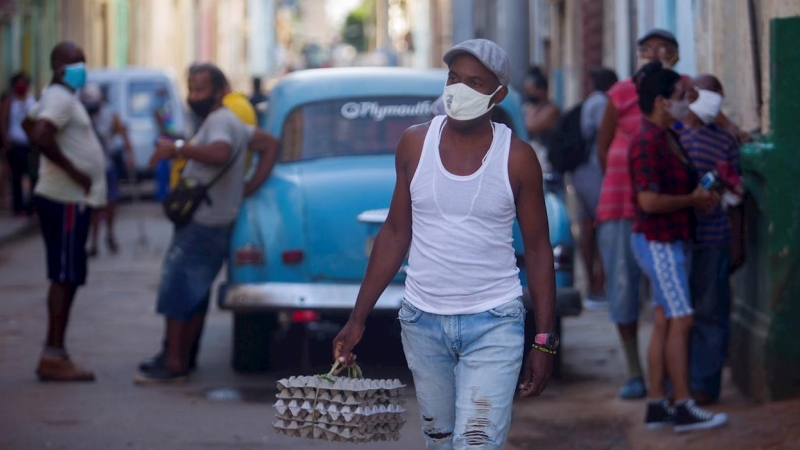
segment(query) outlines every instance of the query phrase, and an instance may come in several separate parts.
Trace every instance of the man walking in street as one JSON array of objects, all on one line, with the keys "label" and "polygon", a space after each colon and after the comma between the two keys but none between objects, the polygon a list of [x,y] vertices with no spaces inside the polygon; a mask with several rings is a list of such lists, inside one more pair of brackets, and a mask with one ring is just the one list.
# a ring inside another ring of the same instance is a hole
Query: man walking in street
[{"label": "man walking in street", "polygon": [[[732,222],[738,224],[741,212],[739,208],[726,212],[721,205],[711,211],[697,211],[690,279],[690,287],[694,310],[694,324],[690,339],[690,379],[692,395],[698,405],[705,405],[718,401],[721,390],[722,369],[728,353],[730,305],[731,301],[730,272],[743,263],[743,240],[738,226],[733,234]],[[722,86],[718,79],[711,75],[702,75],[692,80],[699,96],[689,107],[689,114],[680,133],[680,139],[700,177],[716,168],[718,162],[722,161],[739,173],[739,146],[736,137],[714,123],[718,117],[724,94]]]},{"label": "man walking in street", "polygon": [[491,121],[492,108],[507,96],[511,62],[504,50],[490,40],[478,39],[463,42],[445,53],[443,60],[450,67],[443,97],[446,115],[407,129],[398,144],[396,160],[396,184],[388,216],[376,239],[363,283],[350,318],[333,343],[334,357],[346,364],[355,358],[351,350],[360,340],[370,311],[409,253],[405,297],[399,312],[405,354],[414,378],[427,448],[503,448],[509,428],[512,403],[523,357],[525,309],[512,242],[512,226],[518,218],[525,246],[526,267],[536,321],[535,345],[527,354],[520,392],[522,396],[539,395],[548,383],[558,342],[554,329],[555,284],[540,166],[533,148],[513,135],[508,127]]},{"label": "man walking in street", "polygon": [[[159,140],[151,163],[152,167],[160,160],[181,157],[189,159],[181,177],[207,184],[231,163],[228,168],[208,190],[209,203],[202,202],[189,224],[176,229],[169,249],[166,254],[158,292],[157,311],[166,317],[167,356],[164,363],[136,374],[134,380],[138,383],[152,383],[184,381],[188,378],[191,347],[200,334],[206,310],[205,306],[214,280],[226,257],[233,222],[237,215],[242,196],[254,192],[268,177],[277,158],[279,143],[275,138],[243,123],[222,103],[227,81],[221,70],[213,64],[197,64],[190,69],[188,80],[188,105],[202,122],[198,131],[190,144],[166,139]],[[245,148],[249,148],[260,155],[258,164],[251,179],[245,185],[243,169]]]},{"label": "man walking in street", "polygon": [[103,207],[106,199],[105,160],[102,148],[95,134],[88,114],[74,93],[85,84],[86,74],[84,52],[75,43],[62,42],[53,49],[50,60],[53,76],[51,84],[44,91],[40,100],[23,124],[31,143],[38,147],[44,157],[41,162],[39,178],[35,190],[34,203],[39,216],[47,253],[48,277],[51,282],[48,297],[49,322],[46,342],[37,371],[40,381],[94,381],[94,374],[73,364],[65,348],[65,335],[70,312],[78,287],[85,283],[87,271],[87,257],[85,247],[93,208]]}]

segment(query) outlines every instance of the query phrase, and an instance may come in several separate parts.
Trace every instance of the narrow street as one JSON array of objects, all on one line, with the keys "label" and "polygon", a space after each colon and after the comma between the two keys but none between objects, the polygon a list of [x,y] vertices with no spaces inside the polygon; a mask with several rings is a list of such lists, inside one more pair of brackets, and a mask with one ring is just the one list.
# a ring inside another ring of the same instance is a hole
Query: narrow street
[{"label": "narrow street", "polygon": [[[37,232],[2,246],[0,259],[0,449],[306,449],[344,449],[352,445],[281,437],[272,430],[275,381],[298,371],[245,376],[234,373],[230,367],[231,314],[214,309],[209,315],[197,372],[187,385],[140,387],[131,384],[136,362],[155,352],[161,341],[162,323],[153,310],[161,258],[170,236],[170,227],[156,204],[123,207],[119,227],[122,253],[110,256],[102,247],[100,257],[91,261],[89,284],[79,292],[68,337],[68,347],[76,361],[96,371],[99,380],[92,384],[40,384],[33,374],[45,329],[45,282],[43,245]],[[616,345],[616,337],[603,312],[585,311],[582,316],[564,321],[564,378],[552,382],[541,398],[516,402],[508,449],[659,449],[692,448],[713,449],[800,448],[800,432],[796,425],[800,410],[800,400],[759,406],[743,397],[727,379],[721,404],[711,409],[730,413],[732,423],[720,430],[678,436],[670,429],[648,433],[641,423],[644,407],[641,401],[625,402],[615,398],[624,373],[622,357]],[[400,449],[424,448],[413,389],[406,389],[407,422],[400,442],[372,444],[363,448]],[[372,367],[365,361],[361,362],[367,376],[397,377],[410,384],[410,375],[404,367]],[[643,337],[649,335],[649,325],[643,324]]]}]

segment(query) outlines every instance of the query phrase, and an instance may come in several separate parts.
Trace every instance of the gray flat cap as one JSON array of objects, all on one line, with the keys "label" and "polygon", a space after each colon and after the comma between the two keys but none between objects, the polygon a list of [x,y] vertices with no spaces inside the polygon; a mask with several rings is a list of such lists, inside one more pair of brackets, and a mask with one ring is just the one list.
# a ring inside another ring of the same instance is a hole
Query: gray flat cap
[{"label": "gray flat cap", "polygon": [[469,54],[475,57],[489,70],[496,75],[501,84],[505,86],[509,85],[510,79],[511,67],[510,60],[507,54],[498,44],[486,39],[471,39],[456,45],[449,49],[443,56],[443,61],[449,66],[455,57],[461,54]]}]

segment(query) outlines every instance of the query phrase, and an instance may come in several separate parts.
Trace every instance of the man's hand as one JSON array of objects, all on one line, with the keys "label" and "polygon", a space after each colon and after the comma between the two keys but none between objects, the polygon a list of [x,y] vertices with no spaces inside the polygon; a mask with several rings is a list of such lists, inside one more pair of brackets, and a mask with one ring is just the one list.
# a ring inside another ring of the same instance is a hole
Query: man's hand
[{"label": "man's hand", "polygon": [[88,195],[91,189],[92,181],[90,177],[82,172],[76,170],[72,170],[67,173],[83,190],[86,195]]},{"label": "man's hand", "polygon": [[176,153],[176,149],[174,141],[162,137],[157,140],[154,152],[150,159],[148,166],[151,170],[155,168],[159,161],[165,159],[171,159],[175,157]]},{"label": "man's hand", "polygon": [[352,353],[353,348],[361,339],[365,328],[364,324],[350,319],[345,325],[333,341],[333,348],[334,360],[344,364],[351,364],[356,360],[356,355]]},{"label": "man's hand", "polygon": [[545,388],[551,376],[554,356],[535,349],[531,349],[524,363],[522,383],[519,386],[521,397],[536,396],[540,395]]},{"label": "man's hand", "polygon": [[716,207],[719,203],[721,198],[718,193],[711,191],[711,192],[698,185],[691,194],[692,204],[695,208],[703,210],[710,210]]}]

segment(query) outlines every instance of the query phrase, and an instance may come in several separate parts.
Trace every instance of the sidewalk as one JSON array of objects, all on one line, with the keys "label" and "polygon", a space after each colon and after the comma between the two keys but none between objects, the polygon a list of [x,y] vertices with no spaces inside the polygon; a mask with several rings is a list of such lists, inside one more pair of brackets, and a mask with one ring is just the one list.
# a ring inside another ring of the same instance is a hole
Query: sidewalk
[{"label": "sidewalk", "polygon": [[[584,311],[581,316],[564,320],[563,331],[564,373],[562,379],[552,381],[540,398],[515,401],[513,418],[507,450],[540,449],[558,450],[577,449],[652,450],[683,449],[724,450],[731,449],[800,449],[800,398],[779,402],[759,404],[744,396],[735,385],[726,370],[721,402],[707,409],[729,413],[729,423],[719,429],[677,434],[671,429],[648,431],[643,425],[645,400],[627,401],[617,399],[617,391],[625,379],[625,365],[615,329],[607,319],[607,311]],[[652,326],[649,313],[645,313],[640,325],[640,351],[643,365]]]},{"label": "sidewalk", "polygon": [[5,209],[0,210],[0,246],[34,230],[39,226],[36,218],[22,217],[13,217],[9,211]]}]

